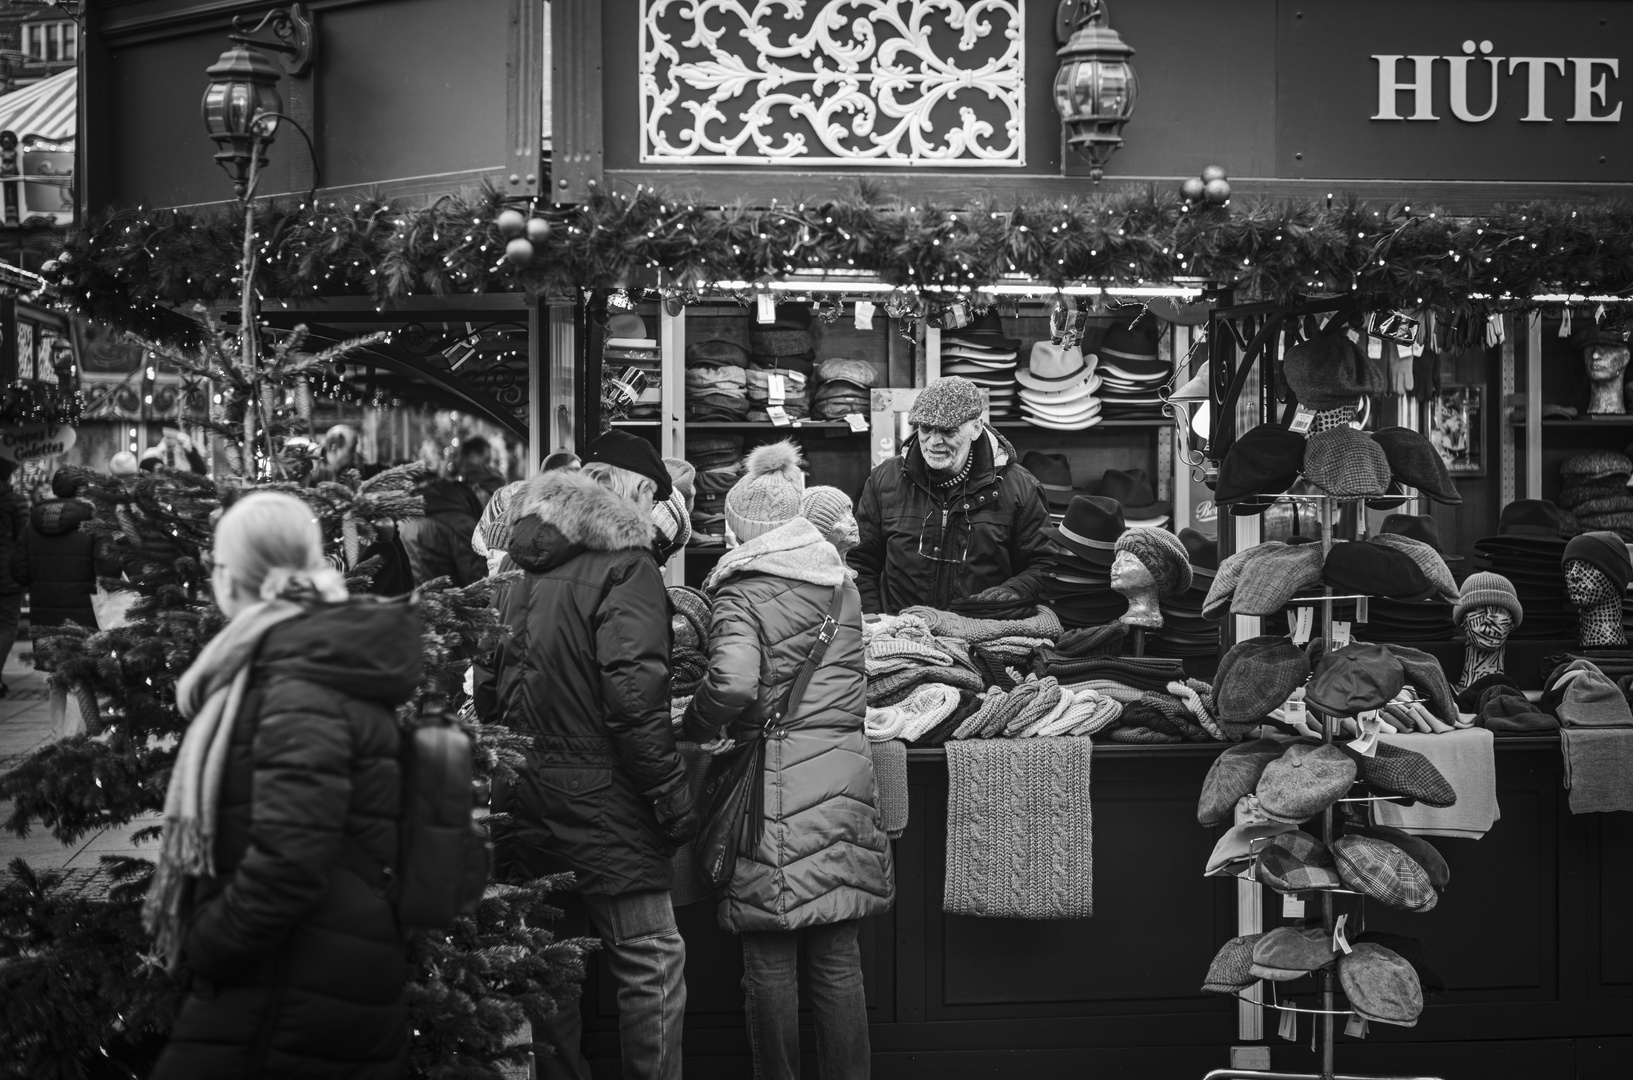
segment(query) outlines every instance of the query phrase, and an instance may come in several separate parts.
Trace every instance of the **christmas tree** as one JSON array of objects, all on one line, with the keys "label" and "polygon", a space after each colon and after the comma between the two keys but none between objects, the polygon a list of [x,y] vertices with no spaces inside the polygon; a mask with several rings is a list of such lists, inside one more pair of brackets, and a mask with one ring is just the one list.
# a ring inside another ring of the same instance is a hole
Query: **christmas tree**
[{"label": "christmas tree", "polygon": [[[353,592],[365,590],[378,562],[360,558],[376,537],[375,524],[420,513],[414,487],[422,467],[405,465],[364,481],[356,471],[308,487],[294,482],[286,439],[309,409],[311,375],[374,339],[366,337],[311,355],[301,329],[264,347],[252,316],[233,331],[202,312],[203,331],[188,348],[147,341],[209,397],[201,423],[219,437],[227,467],[216,479],[166,468],[128,478],[90,477],[82,495],[95,505],[95,519],[83,526],[107,539],[136,595],[127,625],[97,631],[71,626],[36,643],[36,653],[81,703],[87,730],[37,751],[0,780],[0,796],[15,800],[6,828],[22,836],[36,820],[66,845],[101,827],[120,826],[161,808],[184,721],[175,706],[175,681],[224,622],[212,599],[204,557],[219,509],[252,490],[286,490],[306,500],[321,523],[331,559],[346,570]],[[0,1074],[39,1078],[143,1075],[162,1044],[186,986],[152,958],[138,915],[152,863],[135,857],[104,859],[116,884],[106,898],[86,899],[60,888],[62,875],[37,874],[19,860],[0,894]],[[546,927],[560,915],[547,901],[564,880],[491,885],[477,911],[447,934],[417,935],[410,940],[411,1074],[441,1080],[500,1076],[500,1065],[522,1063],[533,1047],[519,1035],[527,1016],[550,1012],[557,995],[578,993],[588,941],[557,941]],[[415,590],[424,628],[425,683],[399,719],[411,726],[427,698],[454,699],[469,663],[498,630],[485,581],[458,590],[439,578]],[[527,740],[501,727],[478,723],[467,703],[457,718],[474,739],[478,772],[484,781],[511,776]],[[157,827],[137,832],[137,840],[157,836]]]}]

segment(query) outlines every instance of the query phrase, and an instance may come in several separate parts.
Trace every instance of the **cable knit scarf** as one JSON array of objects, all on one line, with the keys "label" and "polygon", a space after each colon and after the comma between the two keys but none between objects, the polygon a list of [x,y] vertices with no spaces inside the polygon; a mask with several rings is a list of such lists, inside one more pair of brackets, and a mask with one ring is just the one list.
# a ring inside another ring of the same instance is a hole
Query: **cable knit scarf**
[{"label": "cable knit scarf", "polygon": [[155,939],[156,953],[166,958],[168,969],[174,971],[179,957],[185,909],[191,880],[215,875],[214,855],[219,797],[232,730],[249,681],[251,662],[268,630],[303,613],[300,605],[284,600],[262,601],[240,612],[208,643],[177,683],[178,708],[190,722],[181,742],[166,793],[163,830],[157,866],[143,908],[143,925]]}]

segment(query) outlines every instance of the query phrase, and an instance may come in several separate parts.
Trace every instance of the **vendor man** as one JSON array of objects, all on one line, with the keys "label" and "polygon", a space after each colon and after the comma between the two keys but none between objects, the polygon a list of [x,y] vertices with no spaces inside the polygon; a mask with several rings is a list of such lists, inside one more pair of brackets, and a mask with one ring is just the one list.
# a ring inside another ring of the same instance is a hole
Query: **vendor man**
[{"label": "vendor man", "polygon": [[893,614],[918,604],[946,610],[954,600],[967,597],[997,601],[1036,596],[1038,582],[1024,572],[1049,549],[1042,530],[1051,522],[1040,482],[1018,463],[1014,446],[981,420],[982,400],[979,389],[965,378],[944,377],[921,391],[907,417],[914,430],[899,455],[873,469],[856,510],[861,543],[847,558],[856,572],[864,612]]}]

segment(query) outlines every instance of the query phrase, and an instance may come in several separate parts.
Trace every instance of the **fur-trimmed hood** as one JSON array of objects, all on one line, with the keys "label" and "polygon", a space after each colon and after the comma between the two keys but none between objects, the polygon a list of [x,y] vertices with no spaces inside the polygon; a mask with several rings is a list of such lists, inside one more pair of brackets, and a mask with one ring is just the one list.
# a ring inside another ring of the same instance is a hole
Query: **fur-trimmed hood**
[{"label": "fur-trimmed hood", "polygon": [[560,470],[542,474],[526,482],[515,498],[511,513],[514,530],[508,554],[518,567],[531,572],[541,572],[559,566],[585,551],[651,550],[654,534],[651,515],[592,479],[576,472]]}]

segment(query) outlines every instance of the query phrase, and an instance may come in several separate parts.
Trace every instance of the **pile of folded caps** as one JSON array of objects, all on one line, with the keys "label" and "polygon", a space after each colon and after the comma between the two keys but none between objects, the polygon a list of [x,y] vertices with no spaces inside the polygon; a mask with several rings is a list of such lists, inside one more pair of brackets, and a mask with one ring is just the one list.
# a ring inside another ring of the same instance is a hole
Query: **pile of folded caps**
[{"label": "pile of folded caps", "polygon": [[1068,458],[1064,454],[1030,451],[1022,457],[1020,464],[1038,480],[1044,494],[1052,521],[1058,525],[1062,520],[1065,510],[1076,496],[1089,494],[1088,490],[1078,488],[1075,484]]},{"label": "pile of folded caps", "polygon": [[815,342],[811,329],[811,309],[805,304],[792,303],[776,305],[773,323],[751,325],[749,336],[750,351],[753,363],[761,368],[791,370],[806,375],[812,374],[815,358]]},{"label": "pile of folded caps", "polygon": [[1059,524],[1046,527],[1044,532],[1054,545],[1054,551],[1040,563],[1043,586],[1041,599],[1052,608],[1066,628],[1095,627],[1110,623],[1127,612],[1128,599],[1110,588],[1110,569],[1115,557],[1116,541],[1126,530],[1121,506],[1114,499],[1078,495],[1071,499]]},{"label": "pile of folded caps", "polygon": [[1110,326],[1095,348],[1099,361],[1097,371],[1102,381],[1099,392],[1103,418],[1156,420],[1162,418],[1162,403],[1158,390],[1173,374],[1171,365],[1158,357],[1158,347],[1163,323],[1142,310],[1141,314]]},{"label": "pile of folded caps", "polygon": [[956,375],[967,379],[988,393],[990,421],[1020,419],[1015,375],[1021,340],[1006,336],[996,307],[977,316],[969,326],[943,332],[941,336],[940,371],[942,375]]},{"label": "pile of folded caps", "polygon": [[757,359],[746,371],[747,396],[750,404],[747,419],[752,422],[767,422],[772,420],[767,408],[779,405],[790,420],[804,419],[809,413],[807,393],[807,375],[797,370],[761,368]]},{"label": "pile of folded caps", "polygon": [[812,398],[811,415],[820,420],[842,420],[849,414],[869,415],[871,411],[870,389],[878,383],[878,372],[868,360],[843,357],[834,357],[824,360],[816,366],[815,375],[817,387]]},{"label": "pile of folded caps", "polygon": [[706,595],[698,589],[685,586],[670,586],[667,591],[671,615],[671,666],[672,670],[671,697],[690,697],[701,683],[707,671],[712,607]]},{"label": "pile of folded caps", "polygon": [[1370,601],[1366,631],[1369,636],[1393,642],[1448,641],[1457,633],[1452,617],[1456,596],[1448,593],[1457,591],[1447,564],[1454,560],[1445,556],[1438,529],[1432,516],[1395,513],[1384,518],[1379,535],[1372,542],[1393,545],[1413,558],[1437,586],[1437,593],[1421,603],[1382,597]]},{"label": "pile of folded caps", "polygon": [[631,312],[611,316],[607,325],[607,335],[603,350],[603,372],[619,376],[630,367],[638,369],[646,375],[646,387],[639,395],[629,413],[630,418],[649,419],[658,417],[661,406],[662,356],[657,339],[650,338],[643,319]]},{"label": "pile of folded caps", "polygon": [[1101,385],[1094,356],[1086,357],[1076,345],[1068,347],[1044,340],[1033,343],[1027,364],[1016,371],[1014,377],[1019,386],[1018,395],[1022,418],[1034,426],[1056,431],[1075,431],[1087,429],[1099,422],[1102,405],[1096,394]]},{"label": "pile of folded caps", "polygon": [[746,421],[750,406],[746,385],[746,366],[749,358],[740,345],[721,339],[712,339],[688,345],[685,356],[685,412],[687,420],[697,422],[739,422]]},{"label": "pile of folded caps", "polygon": [[1025,670],[1030,668],[1035,654],[1040,648],[1054,645],[1065,631],[1058,616],[1047,606],[1035,606],[1027,617],[1016,619],[997,619],[981,618],[920,606],[905,608],[901,615],[915,617],[922,621],[938,639],[955,641],[963,645],[986,686],[1011,687],[1017,680],[1011,669]]},{"label": "pile of folded caps", "polygon": [[1154,656],[1180,658],[1214,656],[1219,648],[1219,631],[1216,624],[1204,618],[1202,613],[1205,600],[1218,568],[1217,543],[1195,529],[1183,528],[1177,536],[1187,553],[1192,573],[1191,587],[1184,592],[1158,601],[1164,625],[1147,636],[1147,652]]},{"label": "pile of folded caps", "polygon": [[[1332,935],[1319,926],[1283,926],[1267,932],[1234,937],[1223,946],[1210,965],[1202,991],[1237,996],[1260,980],[1287,981],[1336,965],[1340,984],[1350,1009],[1365,1020],[1407,1027],[1415,1026],[1422,1011],[1424,990],[1427,984],[1418,967],[1377,938],[1408,946],[1418,945],[1414,939],[1371,933],[1358,935],[1349,953],[1332,950]],[[1417,952],[1419,966],[1427,963],[1420,947]]]},{"label": "pile of folded caps", "polygon": [[1570,522],[1565,523],[1569,532],[1610,531],[1618,533],[1624,540],[1633,539],[1633,492],[1627,487],[1633,479],[1633,461],[1624,453],[1606,450],[1596,450],[1572,456],[1561,465],[1561,488],[1557,501],[1558,506],[1574,519],[1575,529],[1569,528]]},{"label": "pile of folded caps", "polygon": [[1512,584],[1525,617],[1523,623],[1515,626],[1510,637],[1518,639],[1576,638],[1578,627],[1576,614],[1567,608],[1568,599],[1562,565],[1566,541],[1562,533],[1563,522],[1559,510],[1551,501],[1526,499],[1512,502],[1501,511],[1497,534],[1475,541],[1474,570],[1499,574]]},{"label": "pile of folded caps", "polygon": [[1275,614],[1308,592],[1328,585],[1335,596],[1382,596],[1415,603],[1436,596],[1454,603],[1458,592],[1444,563],[1429,545],[1394,534],[1386,534],[1366,540],[1336,543],[1325,556],[1319,543],[1266,542],[1229,556],[1221,562],[1203,605],[1204,617],[1221,621],[1227,613],[1262,617]]},{"label": "pile of folded caps", "polygon": [[1392,483],[1412,487],[1437,502],[1453,505],[1462,501],[1443,458],[1424,435],[1403,427],[1391,427],[1368,433],[1346,424],[1309,435],[1304,450],[1303,475],[1321,491],[1338,498],[1374,497],[1390,494]]},{"label": "pile of folded caps", "polygon": [[724,510],[726,495],[743,473],[743,437],[735,434],[692,434],[687,435],[686,460],[696,468],[695,487],[696,491],[692,513],[693,543],[718,543],[724,541],[726,528]]},{"label": "pile of folded caps", "polygon": [[1103,474],[1095,490],[1096,495],[1114,500],[1120,505],[1127,527],[1158,527],[1168,523],[1172,509],[1170,501],[1158,499],[1150,477],[1144,468],[1137,467],[1131,470],[1107,469]]}]

